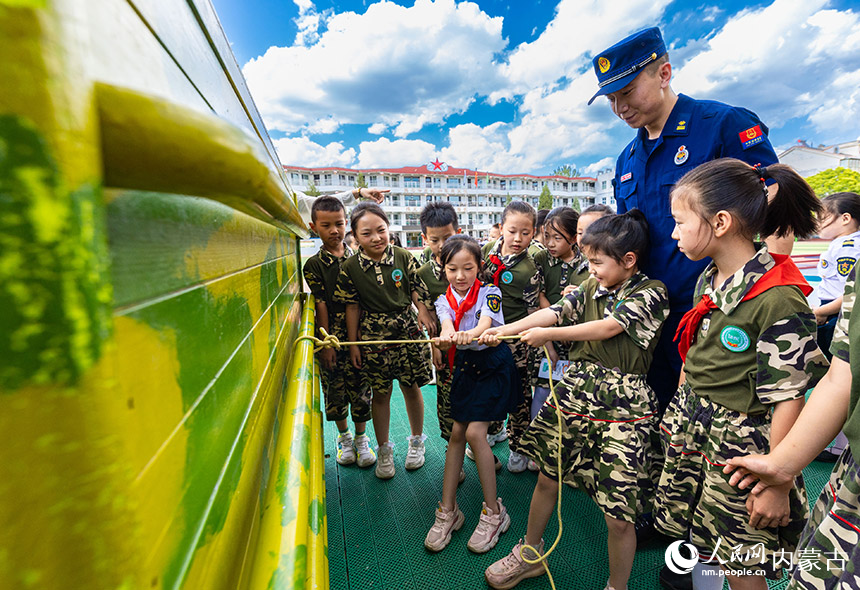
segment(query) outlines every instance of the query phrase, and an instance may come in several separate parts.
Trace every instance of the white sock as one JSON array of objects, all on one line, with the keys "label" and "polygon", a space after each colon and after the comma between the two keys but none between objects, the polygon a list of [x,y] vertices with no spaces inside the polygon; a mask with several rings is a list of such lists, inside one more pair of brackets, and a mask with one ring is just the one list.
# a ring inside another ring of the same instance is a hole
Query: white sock
[{"label": "white sock", "polygon": [[692,572],[692,584],[694,590],[722,590],[725,577],[719,573],[720,565],[710,565],[699,563],[694,568]]}]

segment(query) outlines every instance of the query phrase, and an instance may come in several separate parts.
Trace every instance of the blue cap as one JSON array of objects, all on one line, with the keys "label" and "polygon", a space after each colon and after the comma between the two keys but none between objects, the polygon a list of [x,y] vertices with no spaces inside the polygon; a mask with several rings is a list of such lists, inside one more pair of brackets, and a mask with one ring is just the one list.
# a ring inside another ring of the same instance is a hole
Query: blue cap
[{"label": "blue cap", "polygon": [[618,91],[634,80],[643,68],[667,52],[659,27],[653,27],[638,32],[626,38],[604,51],[596,55],[593,60],[593,67],[598,80],[599,91],[588,101],[589,106],[597,97]]}]

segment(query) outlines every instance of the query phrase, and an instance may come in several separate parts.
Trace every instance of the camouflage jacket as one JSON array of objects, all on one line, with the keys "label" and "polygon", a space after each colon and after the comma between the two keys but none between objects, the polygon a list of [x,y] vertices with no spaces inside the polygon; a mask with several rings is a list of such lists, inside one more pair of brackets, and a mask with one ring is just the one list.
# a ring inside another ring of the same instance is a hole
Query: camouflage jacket
[{"label": "camouflage jacket", "polygon": [[695,393],[732,410],[747,414],[765,413],[772,404],[802,397],[826,372],[828,362],[816,343],[817,325],[805,298],[797,287],[791,286],[776,286],[747,301],[740,301],[752,286],[776,263],[763,245],[750,260],[721,286],[712,286],[717,270],[712,261],[699,278],[695,292],[695,303],[706,293],[718,308],[704,318],[686,360],[685,369],[687,382]]}]

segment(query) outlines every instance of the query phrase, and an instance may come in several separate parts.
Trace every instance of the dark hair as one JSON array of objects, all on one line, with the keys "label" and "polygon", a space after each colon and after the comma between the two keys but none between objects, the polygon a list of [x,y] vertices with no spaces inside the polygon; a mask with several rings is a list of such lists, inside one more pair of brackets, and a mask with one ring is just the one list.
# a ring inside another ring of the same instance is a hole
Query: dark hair
[{"label": "dark hair", "polygon": [[317,211],[333,212],[342,211],[346,218],[346,211],[342,202],[334,196],[324,195],[314,199],[311,210],[311,218],[313,222],[316,222]]},{"label": "dark hair", "polygon": [[514,213],[524,214],[530,216],[533,225],[536,225],[537,219],[535,209],[529,204],[523,201],[514,200],[507,205],[503,211],[500,227],[504,225],[506,219],[509,214]]},{"label": "dark hair", "polygon": [[620,262],[626,253],[633,252],[637,258],[637,266],[641,267],[648,251],[649,245],[649,231],[648,224],[644,215],[640,210],[634,208],[623,214],[614,214],[599,218],[589,225],[582,238],[582,246],[596,250]]},{"label": "dark hair", "polygon": [[458,219],[457,214],[454,208],[449,202],[443,201],[428,202],[421,211],[419,217],[421,229],[425,236],[428,227],[437,228],[444,227],[451,224],[455,232],[458,228]]},{"label": "dark hair", "polygon": [[602,216],[615,214],[616,213],[612,208],[607,205],[601,204],[596,204],[588,207],[580,213],[580,216],[587,214],[599,213]]},{"label": "dark hair", "polygon": [[545,209],[541,209],[537,211],[536,224],[536,228],[538,229],[542,228],[545,224],[546,219],[550,211],[551,210]]},{"label": "dark hair", "polygon": [[390,233],[389,236],[389,243],[399,247],[402,247],[402,243],[398,235],[394,233]]},{"label": "dark hair", "polygon": [[832,215],[837,216],[847,213],[856,221],[860,222],[860,195],[853,192],[840,192],[821,198],[822,208]]},{"label": "dark hair", "polygon": [[[782,164],[773,164],[767,167],[753,166],[734,158],[720,158],[703,164],[684,175],[672,189],[672,198],[683,198],[703,220],[709,221],[721,209],[731,213],[740,233],[751,240],[758,236],[764,237],[775,235],[782,237],[792,232],[798,238],[810,237],[817,229],[816,216],[821,210],[821,203],[805,180],[790,167]],[[766,179],[772,179],[779,185],[776,194],[769,202],[765,183]]]},{"label": "dark hair", "polygon": [[566,235],[572,239],[576,238],[578,221],[580,214],[571,207],[561,206],[551,210],[547,216],[545,222],[545,227]]},{"label": "dark hair", "polygon": [[480,270],[483,263],[483,259],[481,247],[475,239],[470,236],[463,234],[457,234],[448,238],[443,245],[440,251],[440,261],[443,268],[451,258],[460,251],[465,249],[475,258]]},{"label": "dark hair", "polygon": [[364,201],[357,204],[352,210],[350,220],[350,226],[353,232],[357,233],[356,227],[359,219],[368,214],[372,214],[382,218],[387,226],[390,225],[389,219],[381,207],[374,202]]},{"label": "dark hair", "polygon": [[354,239],[354,236],[352,231],[348,231],[345,233],[344,240],[345,242],[349,241],[351,238]]},{"label": "dark hair", "polygon": [[495,223],[490,227],[493,228],[501,230],[501,224],[499,223]]}]

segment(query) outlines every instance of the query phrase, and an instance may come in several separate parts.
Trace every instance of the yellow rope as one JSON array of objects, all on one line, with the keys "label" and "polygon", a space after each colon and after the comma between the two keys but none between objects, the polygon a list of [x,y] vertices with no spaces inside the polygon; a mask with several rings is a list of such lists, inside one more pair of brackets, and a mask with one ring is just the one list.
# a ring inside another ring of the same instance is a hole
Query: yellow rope
[{"label": "yellow rope", "polygon": [[[556,394],[551,369],[549,375],[550,394],[555,404],[558,420],[557,447],[558,495],[557,503],[558,525],[558,533],[553,545],[541,556],[536,548],[524,543],[520,548],[520,556],[526,563],[533,564],[541,563],[546,571],[552,589],[556,590],[555,584],[546,561],[547,557],[555,550],[561,539],[563,527],[561,512],[562,490],[562,480],[563,476],[561,467],[562,433],[562,415],[559,402]],[[338,350],[345,346],[358,345],[417,344],[433,343],[434,339],[406,340],[385,340],[342,342],[335,336],[327,333],[323,328],[318,328],[324,339],[321,339],[307,335],[297,338],[297,342],[301,340],[311,340],[315,345],[314,352],[327,348],[334,348]],[[535,559],[528,558],[524,553],[525,548],[531,549],[539,557]],[[520,339],[521,335],[498,336],[499,340],[513,340]],[[552,364],[548,350],[544,344],[543,350],[551,368]],[[478,339],[473,337],[473,341]]]},{"label": "yellow rope", "polygon": [[[341,342],[335,335],[329,334],[322,328],[318,329],[323,336],[323,340],[311,335],[300,336],[296,341],[305,340],[310,340],[315,344],[314,352],[329,348],[334,348],[338,350],[345,346],[382,345],[407,344],[422,344],[433,343],[434,339],[392,340],[374,340],[352,341]],[[521,338],[518,334],[511,336],[498,336],[499,340],[515,340]],[[479,338],[472,338],[475,341]]]}]

